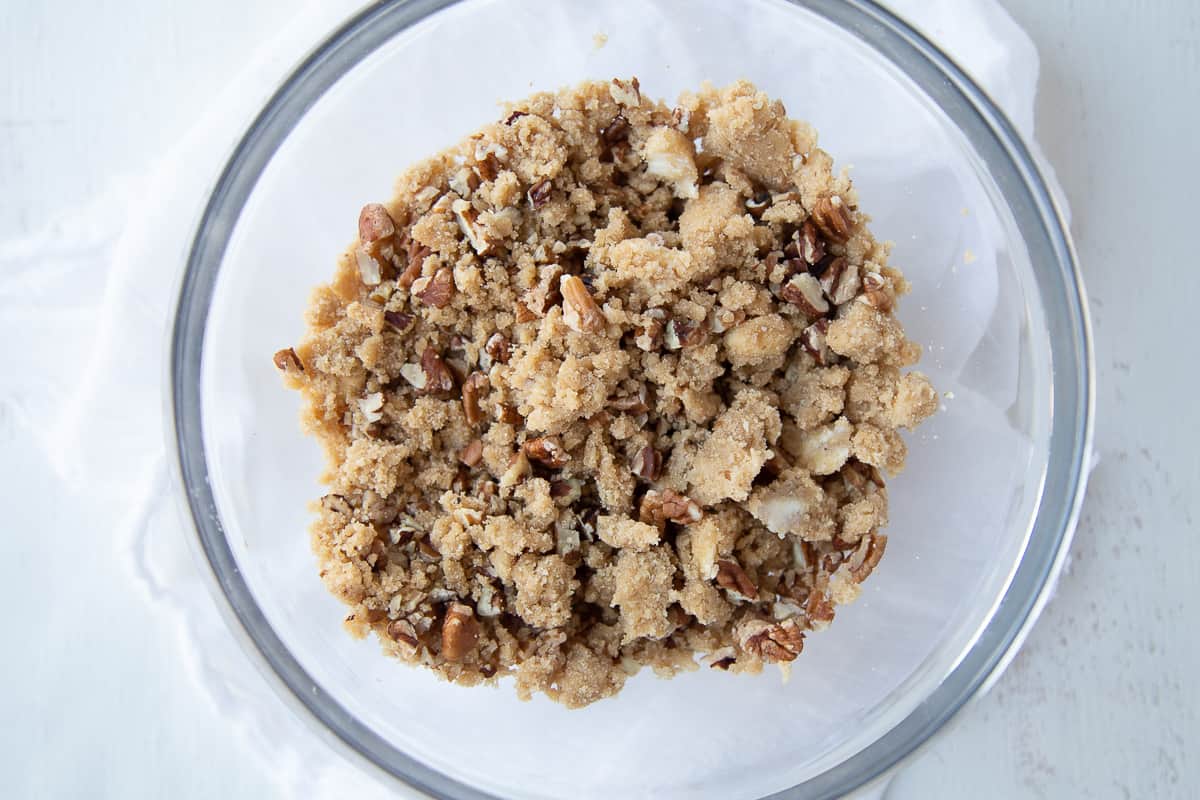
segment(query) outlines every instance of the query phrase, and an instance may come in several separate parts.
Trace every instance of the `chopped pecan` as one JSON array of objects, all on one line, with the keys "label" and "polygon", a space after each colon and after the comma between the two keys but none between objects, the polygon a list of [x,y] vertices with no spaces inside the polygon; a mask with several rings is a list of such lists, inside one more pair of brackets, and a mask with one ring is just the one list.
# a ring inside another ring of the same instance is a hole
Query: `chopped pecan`
[{"label": "chopped pecan", "polygon": [[814,630],[822,630],[833,621],[835,614],[834,606],[823,588],[814,588],[810,593],[805,604],[805,610],[810,626]]},{"label": "chopped pecan", "polygon": [[483,447],[483,442],[479,439],[474,439],[463,448],[460,454],[459,459],[463,464],[469,467],[475,467],[482,461]]},{"label": "chopped pecan", "polygon": [[875,534],[863,537],[858,547],[850,557],[847,563],[851,577],[860,584],[867,579],[882,558],[887,545],[887,536],[880,534]]},{"label": "chopped pecan", "polygon": [[812,211],[811,217],[816,226],[825,237],[831,241],[838,243],[845,243],[851,237],[854,222],[851,210],[839,195],[822,196],[817,200]]},{"label": "chopped pecan", "polygon": [[647,445],[640,450],[634,458],[631,464],[631,469],[634,474],[651,482],[657,479],[661,472],[663,460],[662,454],[657,451],[654,447]]},{"label": "chopped pecan", "polygon": [[514,110],[505,120],[505,125],[511,126],[518,118],[528,115],[528,112],[518,110]]},{"label": "chopped pecan", "polygon": [[560,280],[563,274],[562,268],[559,264],[555,263],[541,267],[538,284],[524,294],[522,304],[533,314],[537,316],[543,316],[549,308],[561,301]]},{"label": "chopped pecan", "polygon": [[404,270],[397,279],[397,286],[402,289],[408,289],[421,276],[422,268],[425,258],[433,251],[429,248],[410,238],[405,247],[407,262]]},{"label": "chopped pecan", "polygon": [[431,394],[438,393],[448,393],[454,389],[454,381],[453,374],[437,352],[433,347],[427,347],[422,354],[420,365],[425,377],[425,383],[423,387],[418,387]]},{"label": "chopped pecan", "polygon": [[639,507],[639,520],[663,528],[668,521],[684,525],[697,522],[703,518],[703,513],[699,505],[689,498],[670,489],[666,489],[661,492],[654,490],[649,490],[643,498]]},{"label": "chopped pecan", "polygon": [[[579,487],[573,484],[571,480],[561,479],[550,480],[549,488],[550,496],[555,499],[558,499],[574,495],[578,498]],[[576,478],[575,483],[579,483]]]},{"label": "chopped pecan", "polygon": [[677,350],[702,344],[707,339],[707,331],[703,323],[687,319],[672,319],[666,324],[663,336],[663,344],[670,350]]},{"label": "chopped pecan", "polygon": [[736,561],[728,559],[722,559],[717,562],[717,570],[716,580],[719,585],[729,591],[734,592],[751,600],[756,600],[758,596],[758,589],[741,566]]},{"label": "chopped pecan", "polygon": [[825,294],[833,305],[840,305],[853,299],[857,294],[861,285],[858,267],[843,257],[836,257],[830,261],[820,279],[820,284]]},{"label": "chopped pecan", "polygon": [[274,354],[273,359],[275,366],[283,372],[291,374],[304,372],[304,368],[298,356],[293,348],[286,348],[278,351]]},{"label": "chopped pecan", "polygon": [[840,473],[848,488],[853,488],[861,492],[867,492],[876,488],[885,488],[885,482],[879,470],[875,467],[852,458],[842,468]]},{"label": "chopped pecan", "polygon": [[818,317],[828,313],[830,307],[824,296],[820,285],[817,279],[807,272],[803,272],[792,276],[781,288],[780,295],[782,299],[797,306],[809,317]]},{"label": "chopped pecan", "polygon": [[503,613],[505,606],[503,593],[499,591],[488,581],[480,587],[480,596],[476,606],[476,610],[480,617],[496,617]]},{"label": "chopped pecan", "polygon": [[541,437],[527,440],[523,446],[523,450],[527,457],[555,470],[562,467],[569,461],[569,455],[558,440],[554,437]]},{"label": "chopped pecan", "polygon": [[494,153],[488,152],[480,159],[475,164],[473,168],[476,172],[483,180],[490,181],[495,180],[501,170],[501,165]]},{"label": "chopped pecan", "polygon": [[428,383],[428,377],[425,371],[420,364],[412,363],[405,363],[399,369],[399,374],[403,378],[415,389],[422,392],[426,387]]},{"label": "chopped pecan", "polygon": [[636,329],[634,341],[637,347],[643,351],[650,352],[657,350],[663,339],[664,326],[661,320],[650,318],[645,325]]},{"label": "chopped pecan", "polygon": [[538,315],[531,311],[525,303],[517,301],[514,308],[515,320],[518,324],[532,321],[538,318]]},{"label": "chopped pecan", "polygon": [[532,475],[532,467],[523,449],[513,454],[505,471],[500,477],[499,485],[503,488],[513,487]]},{"label": "chopped pecan", "polygon": [[755,219],[760,219],[765,211],[771,206],[772,198],[771,194],[765,191],[761,191],[745,201],[745,207],[748,213]]},{"label": "chopped pecan", "polygon": [[636,393],[611,399],[608,404],[612,410],[636,415],[648,412],[653,404],[653,395],[651,389],[645,384],[641,384]]},{"label": "chopped pecan", "polygon": [[757,656],[767,662],[789,662],[794,660],[803,649],[804,634],[796,620],[790,619],[779,622],[771,622],[760,619],[750,619],[740,625],[737,634],[739,643],[743,650]]},{"label": "chopped pecan", "polygon": [[560,282],[560,289],[563,299],[563,321],[571,328],[579,332],[598,333],[604,331],[606,319],[583,281],[577,275],[563,275]]},{"label": "chopped pecan", "polygon": [[609,90],[612,99],[622,106],[631,107],[636,107],[640,105],[641,100],[639,80],[635,77],[627,81],[616,78],[612,78]]},{"label": "chopped pecan", "polygon": [[829,323],[828,319],[819,319],[801,333],[800,340],[803,347],[816,361],[818,365],[826,365],[831,363],[836,357],[825,341]]},{"label": "chopped pecan", "polygon": [[387,627],[387,635],[394,640],[405,644],[414,648],[418,646],[419,642],[416,632],[412,624],[408,620],[399,619],[391,622]]},{"label": "chopped pecan", "polygon": [[474,650],[478,642],[479,626],[471,607],[458,602],[451,602],[446,611],[442,628],[442,654],[447,660],[455,662],[462,660]]},{"label": "chopped pecan", "polygon": [[382,410],[384,403],[384,398],[382,392],[375,392],[365,396],[358,401],[358,405],[364,416],[364,419],[369,423],[377,422],[382,419]]},{"label": "chopped pecan", "polygon": [[809,265],[817,265],[825,256],[825,248],[824,243],[811,220],[806,220],[797,233],[797,247],[799,257]]},{"label": "chopped pecan", "polygon": [[690,110],[684,107],[676,107],[672,109],[672,117],[671,126],[685,134],[689,132],[691,114]]},{"label": "chopped pecan", "polygon": [[420,557],[424,560],[430,562],[436,562],[441,559],[441,555],[437,548],[433,545],[428,536],[424,536],[417,541],[417,547]]},{"label": "chopped pecan", "polygon": [[388,563],[387,546],[381,538],[377,538],[372,541],[368,554],[367,561],[372,565],[372,569],[377,572],[385,569]]},{"label": "chopped pecan", "polygon": [[495,408],[495,419],[500,422],[511,424],[517,424],[521,423],[525,420],[514,406],[506,404],[497,404]]},{"label": "chopped pecan", "polygon": [[600,130],[600,136],[604,143],[610,146],[624,142],[627,140],[630,128],[628,120],[623,115],[619,114],[611,120],[609,124]]},{"label": "chopped pecan", "polygon": [[450,189],[465,198],[471,195],[480,186],[480,177],[473,169],[463,168],[453,175],[448,181]]},{"label": "chopped pecan", "polygon": [[[488,255],[492,249],[492,244],[485,236],[478,224],[478,212],[469,202],[463,199],[458,199],[452,203],[451,208],[461,230],[476,253],[480,255]],[[485,179],[491,180],[496,176],[493,172],[490,179],[484,174]]]},{"label": "chopped pecan", "polygon": [[387,209],[380,203],[371,203],[364,206],[360,213],[358,223],[359,238],[364,243],[368,244],[391,238],[395,232],[395,224]]},{"label": "chopped pecan", "polygon": [[825,245],[812,221],[807,219],[793,234],[791,242],[785,247],[784,252],[787,256],[798,259],[810,267],[819,264],[825,256]]},{"label": "chopped pecan", "polygon": [[393,311],[384,311],[384,319],[387,324],[397,331],[404,332],[413,322],[415,318],[411,315],[406,313]]},{"label": "chopped pecan", "polygon": [[388,535],[391,542],[394,546],[402,547],[412,541],[413,539],[420,531],[415,522],[409,515],[402,515],[393,526],[388,529]]},{"label": "chopped pecan", "polygon": [[531,205],[535,210],[543,207],[549,202],[552,191],[552,182],[548,179],[543,179],[531,187],[528,191],[527,196]]},{"label": "chopped pecan", "polygon": [[486,353],[494,362],[501,363],[506,363],[510,356],[510,344],[507,338],[503,334],[496,332],[491,335],[485,344],[484,349]]},{"label": "chopped pecan", "polygon": [[382,267],[376,256],[372,255],[367,246],[361,246],[355,249],[355,256],[361,280],[365,286],[376,286],[381,283],[383,276]]},{"label": "chopped pecan", "polygon": [[487,378],[481,373],[475,372],[468,376],[462,385],[461,398],[464,415],[468,424],[473,426],[484,420],[484,414],[479,403],[479,396],[481,392],[487,385]]},{"label": "chopped pecan", "polygon": [[441,267],[432,277],[421,279],[413,283],[413,291],[424,305],[439,308],[443,308],[450,302],[455,290],[453,274],[449,267]]},{"label": "chopped pecan", "polygon": [[882,312],[887,312],[891,310],[894,304],[893,296],[888,292],[886,279],[880,274],[876,272],[868,272],[862,279],[862,285],[863,293],[861,297],[862,301]]}]

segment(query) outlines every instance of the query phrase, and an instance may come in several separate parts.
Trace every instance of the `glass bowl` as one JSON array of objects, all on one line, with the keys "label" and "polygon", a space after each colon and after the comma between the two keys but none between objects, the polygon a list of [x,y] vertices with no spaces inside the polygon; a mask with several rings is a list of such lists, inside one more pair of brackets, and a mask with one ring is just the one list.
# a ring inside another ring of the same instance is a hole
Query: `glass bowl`
[{"label": "glass bowl", "polygon": [[[269,101],[230,158],[206,206],[189,255],[174,327],[170,374],[179,485],[195,528],[198,558],[235,632],[299,715],[384,774],[436,797],[834,797],[873,780],[920,746],[1004,667],[1037,615],[1063,559],[1080,503],[1091,424],[1091,343],[1079,279],[1066,229],[1026,148],[994,105],[954,64],[905,24],[869,2],[855,0],[544,3],[537,0],[417,0],[369,7],[319,46]],[[735,677],[704,669],[665,682],[641,673],[615,698],[572,712],[541,699],[520,703],[511,688],[462,689],[382,657],[374,641],[354,641],[340,628],[344,609],[320,583],[308,543],[306,502],[320,494],[321,454],[298,428],[299,397],[282,387],[270,354],[300,337],[308,289],[329,277],[364,202],[389,198],[393,179],[410,163],[442,148],[497,114],[500,100],[612,75],[637,75],[648,94],[671,99],[682,89],[748,77],[820,131],[822,145],[843,165],[852,164],[862,206],[915,287],[899,311],[911,337],[928,345],[921,367],[945,395],[944,408],[911,438],[909,468],[892,483],[888,554],[856,603],[841,610],[831,629],[811,636],[785,684],[778,673]]]}]

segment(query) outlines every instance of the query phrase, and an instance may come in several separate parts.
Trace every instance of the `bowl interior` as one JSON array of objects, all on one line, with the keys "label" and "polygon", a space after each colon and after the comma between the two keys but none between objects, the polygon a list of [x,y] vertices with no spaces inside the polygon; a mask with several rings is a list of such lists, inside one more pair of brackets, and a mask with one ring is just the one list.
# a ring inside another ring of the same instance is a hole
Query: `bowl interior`
[{"label": "bowl interior", "polygon": [[[986,165],[954,123],[896,66],[855,36],[811,12],[779,0],[546,4],[532,0],[472,0],[442,11],[375,47],[300,116],[269,162],[238,216],[215,283],[204,340],[200,390],[205,456],[221,525],[241,575],[272,629],[322,692],[394,748],[470,787],[510,797],[755,797],[802,784],[869,745],[916,708],[965,655],[997,607],[1025,548],[1041,495],[1049,451],[1051,346],[1034,266],[999,186],[1012,177],[1005,164]],[[640,674],[614,699],[572,713],[541,699],[521,704],[511,689],[461,689],[382,657],[374,641],[352,641],[340,627],[345,611],[322,587],[308,543],[306,503],[324,492],[315,480],[323,465],[317,445],[298,432],[298,397],[282,387],[270,355],[299,338],[309,289],[330,277],[336,257],[354,236],[357,211],[364,202],[388,198],[394,178],[412,161],[442,148],[498,114],[497,101],[614,74],[638,76],[645,93],[670,99],[685,89],[747,77],[818,129],[822,146],[852,172],[876,236],[896,242],[892,259],[914,284],[899,313],[910,335],[928,347],[920,367],[945,394],[944,409],[909,438],[909,468],[889,484],[892,510],[887,554],[857,603],[842,609],[830,630],[810,636],[786,683],[779,672],[737,678],[703,669],[668,682]]]}]

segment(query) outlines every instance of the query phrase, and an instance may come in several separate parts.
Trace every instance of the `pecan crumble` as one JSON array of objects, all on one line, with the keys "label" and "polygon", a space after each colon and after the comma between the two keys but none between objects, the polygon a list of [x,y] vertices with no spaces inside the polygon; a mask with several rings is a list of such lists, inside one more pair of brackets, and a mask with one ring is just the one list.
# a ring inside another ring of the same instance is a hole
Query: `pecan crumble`
[{"label": "pecan crumble", "polygon": [[816,133],[747,82],[683,94],[674,107],[652,101],[632,79],[590,83],[510,104],[495,122],[401,175],[393,199],[360,210],[357,241],[341,259],[331,283],[314,290],[304,341],[273,356],[286,382],[307,400],[303,423],[329,453],[328,494],[313,506],[312,544],[327,588],[352,608],[345,625],[358,637],[373,631],[387,653],[468,686],[513,676],[521,698],[540,691],[573,708],[613,695],[643,665],[663,676],[697,668],[698,659],[721,671],[750,672],[798,657],[809,632],[824,629],[881,561],[888,505],[883,475],[903,468],[907,450],[896,428],[915,426],[936,409],[937,397],[923,374],[903,371],[920,356],[893,313],[908,284],[867,229],[851,182],[816,145]]}]

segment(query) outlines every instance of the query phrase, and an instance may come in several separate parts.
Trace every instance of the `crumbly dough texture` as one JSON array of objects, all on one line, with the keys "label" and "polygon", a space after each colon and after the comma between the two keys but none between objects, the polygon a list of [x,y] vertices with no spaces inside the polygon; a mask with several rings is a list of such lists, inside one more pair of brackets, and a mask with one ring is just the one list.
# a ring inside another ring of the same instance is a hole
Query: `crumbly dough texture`
[{"label": "crumbly dough texture", "polygon": [[747,82],[683,94],[674,107],[647,99],[635,79],[590,83],[512,103],[495,122],[401,175],[392,201],[363,208],[356,242],[341,258],[333,281],[314,292],[303,342],[276,354],[275,363],[306,400],[303,423],[327,449],[329,491],[315,506],[312,542],[326,587],[352,608],[345,625],[358,637],[373,630],[387,653],[468,686],[512,675],[522,699],[537,691],[574,708],[614,694],[644,665],[665,677],[698,665],[745,673],[797,657],[807,632],[828,626],[837,605],[853,601],[886,545],[887,497],[883,476],[903,468],[906,448],[896,428],[914,426],[935,410],[938,398],[923,374],[902,371],[920,356],[892,313],[908,284],[867,229],[850,180],[817,145],[815,131]]}]

